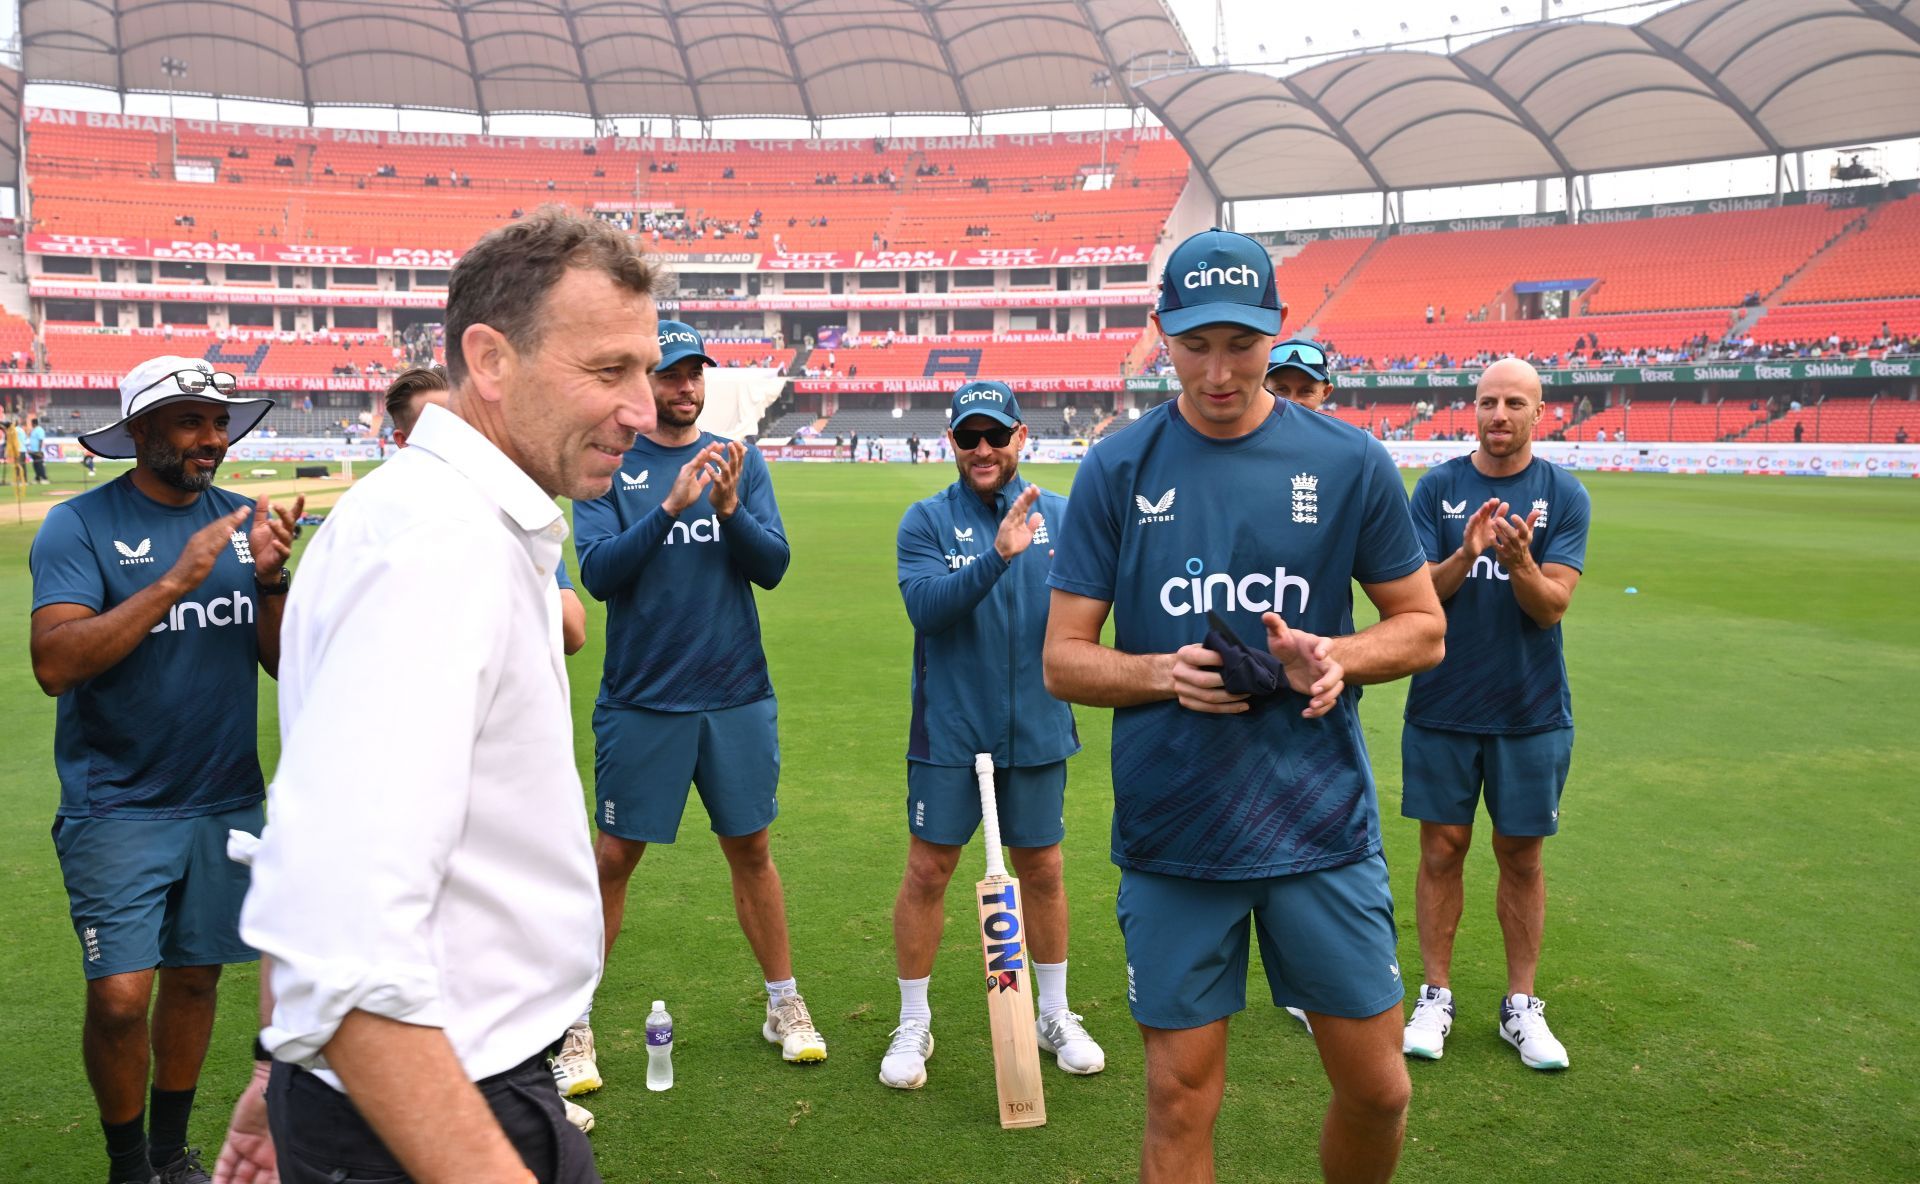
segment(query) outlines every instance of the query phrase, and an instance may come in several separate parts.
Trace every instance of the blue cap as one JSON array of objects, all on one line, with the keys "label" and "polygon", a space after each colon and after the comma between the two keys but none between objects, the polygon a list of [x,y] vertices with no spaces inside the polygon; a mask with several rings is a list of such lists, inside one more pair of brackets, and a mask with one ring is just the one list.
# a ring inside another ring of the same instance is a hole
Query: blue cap
[{"label": "blue cap", "polygon": [[1319,382],[1331,381],[1332,367],[1330,358],[1323,346],[1306,338],[1294,338],[1276,345],[1271,351],[1266,373],[1270,375],[1276,370],[1289,367],[1300,370]]},{"label": "blue cap", "polygon": [[988,380],[977,380],[965,384],[955,391],[950,404],[949,426],[956,425],[966,418],[976,415],[985,416],[1008,427],[1018,426],[1021,422],[1021,413],[1013,391],[1005,383]]},{"label": "blue cap", "polygon": [[1281,326],[1281,307],[1270,256],[1262,245],[1248,236],[1216,228],[1189,237],[1169,254],[1162,279],[1157,310],[1164,333],[1178,335],[1211,325],[1234,325],[1267,335],[1277,335]]},{"label": "blue cap", "polygon": [[662,353],[661,360],[655,368],[656,372],[663,371],[690,357],[700,358],[709,366],[717,364],[713,358],[705,353],[703,338],[691,325],[679,321],[663,320],[659,322],[659,342]]}]

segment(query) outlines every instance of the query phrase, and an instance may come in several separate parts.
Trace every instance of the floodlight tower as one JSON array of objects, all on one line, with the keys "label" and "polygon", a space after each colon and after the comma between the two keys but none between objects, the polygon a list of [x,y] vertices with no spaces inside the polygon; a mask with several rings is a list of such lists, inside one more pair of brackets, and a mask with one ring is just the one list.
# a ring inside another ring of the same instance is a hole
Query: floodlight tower
[{"label": "floodlight tower", "polygon": [[162,72],[166,79],[170,135],[173,160],[172,167],[177,178],[178,162],[178,145],[177,124],[174,108],[174,85],[176,79],[184,79],[188,73],[188,66],[183,60],[169,56],[163,56],[160,63]]}]

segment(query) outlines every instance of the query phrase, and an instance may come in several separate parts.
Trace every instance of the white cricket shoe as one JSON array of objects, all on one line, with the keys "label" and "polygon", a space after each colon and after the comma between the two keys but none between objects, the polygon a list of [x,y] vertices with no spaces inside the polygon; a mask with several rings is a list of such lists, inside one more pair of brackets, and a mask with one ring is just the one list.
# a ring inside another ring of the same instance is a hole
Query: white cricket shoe
[{"label": "white cricket shoe", "polygon": [[796,992],[768,1002],[763,1035],[769,1042],[781,1045],[783,1060],[793,1063],[813,1063],[827,1059],[827,1048],[823,1037],[814,1026],[804,1000]]},{"label": "white cricket shoe", "polygon": [[1036,1022],[1038,1044],[1041,1050],[1055,1054],[1059,1067],[1070,1074],[1089,1075],[1100,1073],[1105,1067],[1104,1052],[1083,1027],[1083,1017],[1063,1008],[1040,1016]]},{"label": "white cricket shoe", "polygon": [[927,1082],[926,1063],[933,1053],[934,1040],[928,1027],[916,1020],[902,1022],[891,1034],[889,1046],[880,1066],[879,1079],[882,1084],[897,1089],[919,1089]]},{"label": "white cricket shoe", "polygon": [[1522,1061],[1527,1067],[1539,1070],[1566,1069],[1569,1065],[1568,1053],[1561,1042],[1552,1035],[1544,1018],[1545,1002],[1537,997],[1516,993],[1501,1002],[1499,1034],[1519,1052]]},{"label": "white cricket shoe", "polygon": [[592,1131],[595,1124],[595,1119],[593,1114],[585,1108],[563,1097],[563,1104],[566,1120],[584,1134]]},{"label": "white cricket shoe", "polygon": [[1309,1018],[1303,1009],[1291,1006],[1284,1006],[1285,1012],[1301,1023],[1308,1033],[1312,1034],[1312,1027]]},{"label": "white cricket shoe", "polygon": [[1456,1013],[1450,988],[1433,986],[1423,983],[1417,996],[1413,1015],[1406,1025],[1403,1037],[1403,1054],[1433,1060],[1442,1059],[1445,1043]]},{"label": "white cricket shoe", "polygon": [[568,1027],[559,1053],[553,1061],[552,1071],[557,1087],[563,1097],[579,1096],[602,1088],[603,1082],[597,1068],[594,1036],[588,1022],[576,1021]]}]

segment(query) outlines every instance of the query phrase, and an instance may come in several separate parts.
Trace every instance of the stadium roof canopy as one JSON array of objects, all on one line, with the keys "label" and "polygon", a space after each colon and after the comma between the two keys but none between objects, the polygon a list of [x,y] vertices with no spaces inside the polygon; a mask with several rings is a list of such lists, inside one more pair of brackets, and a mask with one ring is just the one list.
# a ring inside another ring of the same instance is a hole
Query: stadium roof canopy
[{"label": "stadium roof canopy", "polygon": [[[962,114],[1089,105],[1120,99],[1092,79],[1104,71],[1118,87],[1141,54],[1192,58],[1164,0],[20,0],[21,48],[27,80],[96,86],[122,93],[164,91],[320,105],[381,105],[477,112],[690,117],[781,116],[815,119],[868,114]],[[184,77],[163,68],[166,58],[185,65]]]},{"label": "stadium roof canopy", "polygon": [[1218,197],[1231,201],[1498,182],[1761,156],[1920,135],[1920,0],[1692,0],[1631,26],[1573,20],[1523,26],[1448,54],[1383,49],[1340,57],[1282,77],[1234,68],[1187,69],[1133,81],[1133,91],[1179,138]]}]

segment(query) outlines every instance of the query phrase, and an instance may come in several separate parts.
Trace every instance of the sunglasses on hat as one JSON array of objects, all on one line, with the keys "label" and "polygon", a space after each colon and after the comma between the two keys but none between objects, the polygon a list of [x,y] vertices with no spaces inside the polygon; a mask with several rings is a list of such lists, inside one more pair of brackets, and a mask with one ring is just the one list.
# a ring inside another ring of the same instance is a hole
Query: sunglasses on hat
[{"label": "sunglasses on hat", "polygon": [[1270,357],[1269,368],[1302,362],[1310,366],[1325,368],[1328,363],[1327,354],[1319,347],[1311,343],[1286,343],[1277,348],[1274,356]]},{"label": "sunglasses on hat", "polygon": [[129,398],[135,398],[171,379],[175,381],[180,391],[190,395],[203,393],[210,386],[220,395],[231,395],[237,387],[237,381],[233,374],[222,372],[209,373],[198,369],[183,369],[163,376],[137,391]]}]

